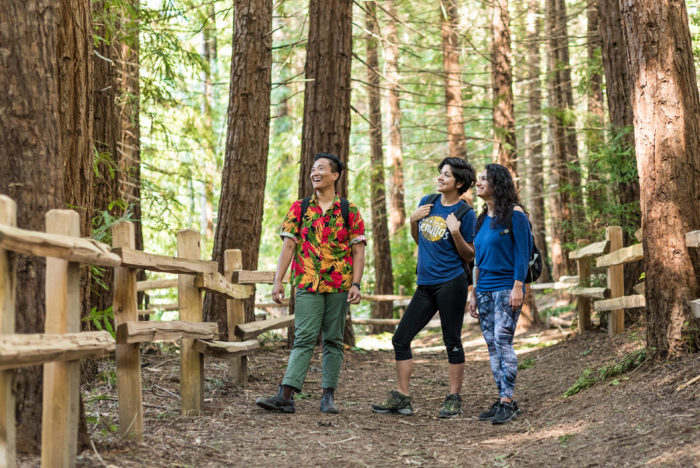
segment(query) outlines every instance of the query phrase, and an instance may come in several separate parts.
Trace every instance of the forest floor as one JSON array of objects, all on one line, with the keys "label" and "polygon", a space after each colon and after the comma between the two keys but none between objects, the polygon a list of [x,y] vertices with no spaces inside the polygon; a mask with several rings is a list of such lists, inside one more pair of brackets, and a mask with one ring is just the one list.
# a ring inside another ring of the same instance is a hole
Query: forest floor
[{"label": "forest floor", "polygon": [[[700,381],[676,390],[700,374],[700,354],[669,361],[648,360],[636,369],[601,382],[565,399],[562,394],[588,369],[597,370],[644,346],[644,329],[637,327],[611,339],[602,330],[577,335],[553,329],[516,335],[516,347],[520,363],[528,367],[518,372],[516,395],[523,412],[518,419],[501,427],[477,420],[476,415],[488,408],[496,396],[486,349],[477,324],[465,324],[463,337],[467,359],[463,391],[463,416],[446,421],[436,417],[448,389],[446,356],[438,329],[425,329],[414,343],[415,371],[411,386],[416,414],[410,416],[372,414],[370,404],[383,400],[388,390],[395,389],[393,351],[383,350],[348,349],[336,398],[341,410],[337,415],[320,414],[320,351],[317,347],[302,395],[296,396],[296,414],[269,413],[254,405],[255,398],[273,394],[282,378],[288,355],[283,343],[267,343],[264,350],[249,359],[250,381],[244,389],[229,385],[225,361],[206,359],[206,391],[203,417],[179,415],[179,358],[174,348],[143,356],[144,438],[140,441],[121,440],[116,433],[117,407],[113,364],[103,363],[103,382],[84,389],[83,396],[94,446],[79,454],[78,467],[106,467],[343,466],[537,466],[700,466]],[[375,342],[390,347],[386,336],[357,337],[362,347]],[[36,459],[24,458],[19,466],[39,466]]]}]

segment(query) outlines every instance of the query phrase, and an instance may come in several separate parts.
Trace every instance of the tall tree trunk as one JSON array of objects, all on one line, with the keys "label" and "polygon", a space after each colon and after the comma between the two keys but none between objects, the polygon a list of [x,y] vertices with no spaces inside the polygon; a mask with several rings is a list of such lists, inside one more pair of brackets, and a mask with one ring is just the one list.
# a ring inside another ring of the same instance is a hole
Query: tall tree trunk
[{"label": "tall tree trunk", "polygon": [[[59,113],[61,137],[61,143],[59,151],[64,162],[64,172],[65,203],[77,211],[80,217],[80,235],[86,237],[91,235],[94,197],[93,175],[94,171],[93,141],[93,33],[91,17],[91,4],[90,0],[73,1],[61,0],[57,50]],[[82,309],[81,318],[90,317],[90,268],[81,268],[80,281],[80,289]],[[85,414],[81,399],[79,414],[79,450],[88,446],[89,438],[85,422]],[[96,367],[94,363],[90,364],[86,361],[85,368]]]},{"label": "tall tree trunk", "polygon": [[492,71],[492,92],[493,110],[494,144],[493,153],[495,161],[509,169],[517,185],[517,150],[512,82],[511,50],[510,35],[510,18],[508,10],[508,0],[496,0],[492,7],[492,40],[491,49]]},{"label": "tall tree trunk", "polygon": [[394,0],[385,0],[385,8],[388,12],[390,17],[385,25],[384,56],[385,74],[388,89],[389,119],[389,137],[388,152],[392,167],[390,231],[394,235],[405,223],[406,218],[405,209],[404,181],[402,137],[400,124],[401,118],[399,73],[398,66],[398,50],[397,15]]},{"label": "tall tree trunk", "polygon": [[527,27],[526,25],[527,61],[526,86],[528,123],[524,132],[524,159],[527,164],[527,171],[525,180],[528,186],[530,197],[528,206],[535,242],[543,256],[544,267],[539,281],[548,283],[551,279],[549,267],[549,255],[546,238],[545,222],[544,193],[542,129],[542,97],[540,75],[540,68],[541,58],[540,45],[542,28],[541,9],[541,0],[528,0]]},{"label": "tall tree trunk", "polygon": [[[5,90],[0,95],[0,193],[6,194],[17,202],[17,224],[20,228],[45,231],[45,214],[49,209],[65,208],[64,162],[61,156],[61,127],[59,117],[57,47],[60,4],[42,0],[7,0],[0,3],[0,48],[6,51],[0,61],[0,82]],[[16,309],[16,332],[21,333],[40,333],[44,331],[45,309],[45,262],[43,258],[18,256],[17,273]],[[42,405],[42,367],[37,366],[16,371],[15,396],[18,402],[16,444],[19,451],[37,453],[40,448]]]},{"label": "tall tree trunk", "polygon": [[[260,239],[262,227],[263,207],[269,139],[271,75],[272,57],[271,48],[272,0],[235,0],[234,5],[234,31],[229,98],[227,140],[221,192],[213,254],[213,259],[219,262],[223,274],[224,250],[235,248],[242,250],[243,269],[252,270],[257,269]],[[221,295],[206,294],[204,310],[205,320],[218,322],[220,335],[227,336],[226,301]],[[246,321],[254,321],[254,296],[246,301]]]},{"label": "tall tree trunk", "polygon": [[[635,159],[634,149],[635,145],[633,114],[631,103],[631,87],[624,41],[619,0],[597,0],[599,12],[599,29],[601,40],[602,61],[605,75],[607,103],[612,137],[618,140],[618,135],[623,135],[617,144],[620,150],[615,152],[611,157]],[[616,176],[614,191],[621,206],[629,207],[624,210],[620,220],[621,226],[630,227],[641,226],[640,190],[638,177],[631,180]],[[632,294],[631,289],[638,282],[644,267],[641,261],[625,265],[625,295]],[[630,234],[629,229],[624,229],[623,234],[623,242],[627,246],[637,241]],[[614,164],[616,168],[626,165],[622,161]]]},{"label": "tall tree trunk", "polygon": [[693,318],[689,301],[698,297],[698,254],[690,252],[685,243],[685,232],[700,229],[700,200],[696,197],[700,192],[700,104],[691,39],[685,2],[676,0],[619,0],[631,82],[635,84],[631,94],[634,117],[637,163],[640,180],[644,254],[646,273],[646,298],[647,344],[656,348],[661,356],[674,355],[697,350],[700,343],[699,320]]},{"label": "tall tree trunk", "polygon": [[[350,100],[351,86],[350,81],[352,50],[352,0],[310,0],[309,13],[309,32],[305,70],[306,83],[304,97],[304,115],[302,133],[302,145],[299,184],[299,198],[309,196],[313,191],[309,177],[314,155],[320,152],[332,153],[341,159],[344,163],[348,163],[350,127]],[[348,171],[344,171],[337,186],[340,196],[347,197]]]},{"label": "tall tree trunk", "polygon": [[459,41],[458,24],[459,20],[457,0],[441,0],[440,6],[442,46],[443,50],[443,63],[445,78],[445,95],[449,156],[466,159],[467,153],[463,111],[461,71],[459,63]]},{"label": "tall tree trunk", "polygon": [[552,224],[552,239],[551,243],[552,263],[552,274],[555,279],[567,274],[569,268],[567,254],[564,250],[564,243],[572,240],[570,227],[574,221],[572,192],[571,188],[574,184],[572,173],[569,167],[570,161],[578,156],[569,155],[576,150],[575,135],[572,131],[572,120],[573,110],[569,104],[569,95],[572,101],[570,68],[568,61],[568,38],[566,24],[566,13],[562,9],[563,3],[559,0],[546,0],[545,9],[545,26],[547,41],[548,101],[550,109],[549,123],[552,154],[550,161],[551,185],[555,186],[550,201],[550,209]]},{"label": "tall tree trunk", "polygon": [[[106,7],[105,2],[92,2],[92,9],[96,35],[110,40],[100,40],[95,48],[97,53],[92,55],[94,75],[93,98],[94,120],[93,131],[97,170],[94,180],[93,208],[95,212],[108,212],[112,216],[121,217],[129,213],[130,219],[135,222],[137,249],[143,249],[143,242],[140,203],[140,171],[138,83],[139,79],[138,44],[138,2],[133,1],[119,6]],[[113,271],[110,267],[97,270],[101,276],[91,278],[90,306],[98,311],[107,310],[112,304],[112,293]],[[145,272],[140,271],[137,278],[145,280]]]},{"label": "tall tree trunk", "polygon": [[587,121],[585,134],[587,150],[587,179],[589,184],[593,184],[597,189],[587,191],[587,210],[590,215],[587,225],[587,231],[593,234],[587,237],[592,237],[597,232],[601,232],[605,224],[604,220],[600,215],[603,204],[609,200],[611,193],[602,188],[598,166],[597,162],[600,157],[604,143],[604,112],[602,78],[600,67],[601,63],[600,57],[601,39],[599,32],[599,21],[598,0],[591,0],[587,6],[587,30],[588,42],[587,46],[588,62]]},{"label": "tall tree trunk", "polygon": [[[371,166],[371,189],[373,252],[376,294],[393,294],[393,276],[389,235],[387,220],[387,211],[383,161],[380,83],[377,38],[378,26],[376,13],[377,9],[375,1],[365,2],[366,14],[366,45],[368,73],[368,82],[367,91],[369,100],[370,128]],[[393,318],[393,305],[391,301],[372,302],[371,317],[376,318]],[[374,325],[372,329],[374,333],[393,330],[393,326],[381,325]]]},{"label": "tall tree trunk", "polygon": [[[302,145],[298,194],[300,198],[311,195],[313,191],[309,176],[315,154],[321,152],[333,153],[347,165],[349,155],[351,74],[352,44],[352,12],[353,2],[349,0],[310,0],[309,13],[309,30],[305,69],[304,115],[302,131]],[[344,197],[348,197],[348,173],[346,169],[337,183],[337,192]],[[348,313],[344,334],[344,342],[349,345],[354,345],[354,334]]]},{"label": "tall tree trunk", "polygon": [[202,213],[202,229],[205,235],[205,240],[214,238],[213,206],[214,202],[214,179],[220,172],[215,163],[217,151],[213,112],[214,94],[213,80],[217,63],[216,5],[212,3],[204,7],[206,13],[202,19],[204,25],[202,31],[202,57],[205,63],[203,75],[203,89],[202,112],[204,118],[206,146],[208,157],[204,164],[204,187]]}]

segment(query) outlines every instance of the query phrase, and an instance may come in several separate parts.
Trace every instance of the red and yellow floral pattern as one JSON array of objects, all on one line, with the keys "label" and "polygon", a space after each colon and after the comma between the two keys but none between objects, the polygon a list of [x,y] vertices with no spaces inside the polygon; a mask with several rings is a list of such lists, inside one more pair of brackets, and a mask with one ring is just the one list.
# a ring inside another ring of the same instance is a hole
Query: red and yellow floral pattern
[{"label": "red and yellow floral pattern", "polygon": [[301,200],[293,202],[282,226],[281,237],[289,237],[298,244],[291,265],[292,282],[300,288],[312,292],[328,293],[349,291],[352,281],[352,245],[358,242],[366,242],[364,231],[364,223],[356,205],[349,203],[349,226],[345,226],[341,211],[340,196],[336,196],[330,208],[324,214],[314,195],[311,199],[303,220],[300,219],[301,211]]}]

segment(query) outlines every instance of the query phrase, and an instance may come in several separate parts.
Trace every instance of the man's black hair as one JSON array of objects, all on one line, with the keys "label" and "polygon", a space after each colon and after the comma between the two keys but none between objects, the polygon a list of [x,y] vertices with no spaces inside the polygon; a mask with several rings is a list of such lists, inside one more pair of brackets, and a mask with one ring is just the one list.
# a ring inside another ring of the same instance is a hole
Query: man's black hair
[{"label": "man's black hair", "polygon": [[332,154],[328,153],[317,153],[314,157],[313,161],[315,162],[319,159],[325,158],[329,160],[331,165],[332,170],[337,173],[341,174],[345,168],[343,162],[336,156]]},{"label": "man's black hair", "polygon": [[458,189],[458,193],[461,195],[474,185],[476,178],[476,174],[472,165],[463,159],[452,157],[447,157],[439,164],[438,171],[441,171],[445,165],[450,165],[453,175],[458,182],[462,182],[462,185]]}]

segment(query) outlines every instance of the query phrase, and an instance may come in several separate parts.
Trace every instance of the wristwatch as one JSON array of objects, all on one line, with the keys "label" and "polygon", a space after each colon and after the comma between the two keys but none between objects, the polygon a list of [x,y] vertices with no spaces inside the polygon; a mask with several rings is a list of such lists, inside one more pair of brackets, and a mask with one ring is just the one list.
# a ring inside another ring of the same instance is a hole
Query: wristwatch
[{"label": "wristwatch", "polygon": [[361,290],[361,284],[357,282],[353,282],[351,286],[355,286],[359,289],[357,290]]}]

